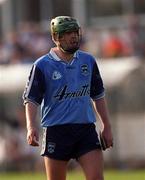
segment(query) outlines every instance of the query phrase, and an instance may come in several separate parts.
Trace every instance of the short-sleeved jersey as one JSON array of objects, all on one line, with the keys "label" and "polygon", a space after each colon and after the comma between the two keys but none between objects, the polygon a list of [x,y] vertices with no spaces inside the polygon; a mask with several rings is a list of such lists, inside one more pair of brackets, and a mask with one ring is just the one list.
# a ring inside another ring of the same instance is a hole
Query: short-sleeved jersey
[{"label": "short-sleeved jersey", "polygon": [[67,124],[72,124],[77,123],[81,124],[88,123],[94,123],[96,120],[96,118],[93,106],[92,101],[104,97],[105,94],[103,84],[95,58],[89,54],[83,51],[78,50],[74,55],[73,60],[68,63],[66,61],[62,60],[55,54],[53,50],[50,50],[50,52],[44,56],[38,59],[33,65],[30,74],[29,79],[27,84],[23,95],[24,103],[26,103],[30,101],[38,105],[42,104],[41,105],[41,125],[44,127],[56,125]]}]

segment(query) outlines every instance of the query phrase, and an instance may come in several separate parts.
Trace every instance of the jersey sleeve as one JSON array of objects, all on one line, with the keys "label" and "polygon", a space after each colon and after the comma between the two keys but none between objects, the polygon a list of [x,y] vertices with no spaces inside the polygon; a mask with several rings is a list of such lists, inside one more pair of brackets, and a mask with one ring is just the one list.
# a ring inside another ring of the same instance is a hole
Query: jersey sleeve
[{"label": "jersey sleeve", "polygon": [[93,65],[93,67],[91,81],[90,95],[93,100],[96,100],[104,97],[105,95],[105,90],[104,88],[102,79],[97,65],[96,60]]},{"label": "jersey sleeve", "polygon": [[45,88],[45,79],[44,75],[40,69],[40,68],[35,65],[33,65],[31,70],[30,73],[27,84],[26,85],[23,95],[23,99],[24,103],[25,104],[30,101],[31,102],[35,103],[36,105],[40,105],[43,99]]}]

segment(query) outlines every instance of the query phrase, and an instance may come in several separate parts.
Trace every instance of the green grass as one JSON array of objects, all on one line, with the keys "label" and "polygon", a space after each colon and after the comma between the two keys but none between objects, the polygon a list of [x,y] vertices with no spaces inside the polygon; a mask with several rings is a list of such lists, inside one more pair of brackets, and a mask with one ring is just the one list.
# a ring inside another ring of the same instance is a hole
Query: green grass
[{"label": "green grass", "polygon": [[[143,170],[141,171],[105,171],[105,180],[145,180],[145,169],[143,172]],[[0,173],[0,180],[46,180],[46,178],[45,174],[39,173]],[[82,173],[78,171],[72,171],[74,172],[69,172],[67,176],[67,180],[85,180],[85,179]]]},{"label": "green grass", "polygon": [[145,180],[145,169],[143,172],[143,170],[141,171],[109,171],[105,172],[105,180]]}]

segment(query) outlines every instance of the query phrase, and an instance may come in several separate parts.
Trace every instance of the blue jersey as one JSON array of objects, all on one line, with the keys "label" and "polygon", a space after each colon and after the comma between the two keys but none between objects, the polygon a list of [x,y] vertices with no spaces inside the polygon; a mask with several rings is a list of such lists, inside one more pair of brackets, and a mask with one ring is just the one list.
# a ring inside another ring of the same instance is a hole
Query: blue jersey
[{"label": "blue jersey", "polygon": [[102,79],[100,75],[99,70],[94,57],[87,53],[83,51],[78,50],[74,55],[73,60],[69,63],[62,60],[51,50],[48,54],[40,58],[34,63],[30,73],[29,79],[23,95],[24,103],[31,102],[41,106],[41,125],[44,127],[56,125],[67,124],[72,124],[77,123],[81,124],[88,123],[94,123],[96,120],[95,112],[93,107],[92,100],[96,100],[100,98],[104,97],[104,89]]}]

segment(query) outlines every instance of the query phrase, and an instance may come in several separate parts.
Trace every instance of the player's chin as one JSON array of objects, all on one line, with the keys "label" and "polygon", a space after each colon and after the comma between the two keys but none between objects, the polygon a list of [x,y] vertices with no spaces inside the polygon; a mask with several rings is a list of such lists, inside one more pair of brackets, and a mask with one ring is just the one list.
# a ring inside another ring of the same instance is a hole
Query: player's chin
[{"label": "player's chin", "polygon": [[68,54],[72,54],[76,52],[79,48],[79,46],[75,46],[77,47],[69,47],[64,49],[64,51],[68,53]]},{"label": "player's chin", "polygon": [[69,49],[73,51],[77,51],[79,48],[80,47],[79,44],[75,44],[71,46],[70,47]]},{"label": "player's chin", "polygon": [[76,52],[79,48],[71,48],[66,51],[71,54],[72,54]]}]

